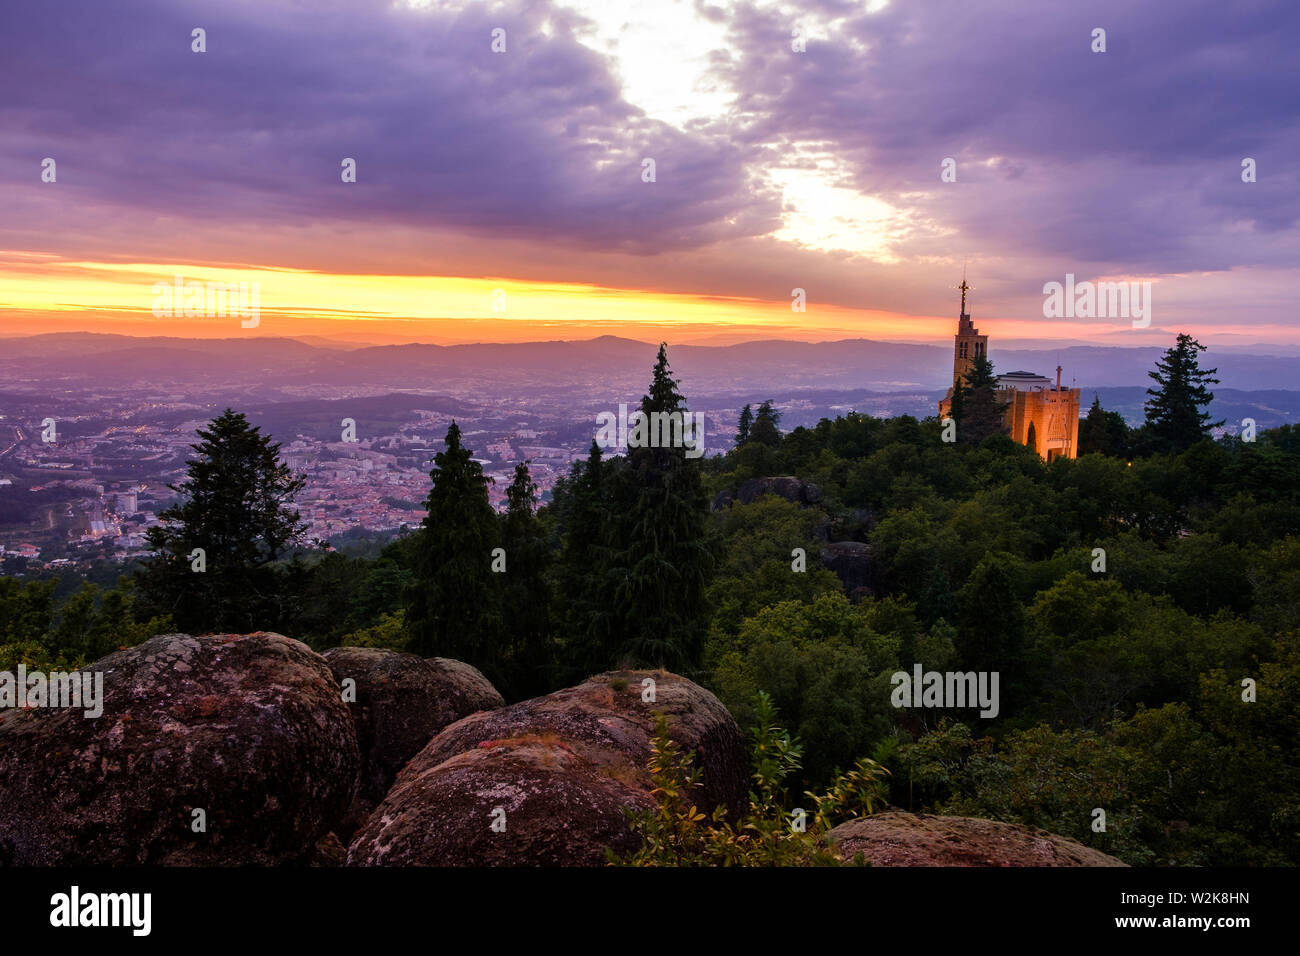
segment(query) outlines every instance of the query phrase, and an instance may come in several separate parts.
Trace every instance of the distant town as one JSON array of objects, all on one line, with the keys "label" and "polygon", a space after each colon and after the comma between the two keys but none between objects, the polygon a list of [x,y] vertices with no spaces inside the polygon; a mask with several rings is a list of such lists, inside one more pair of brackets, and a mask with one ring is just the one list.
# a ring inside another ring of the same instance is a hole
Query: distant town
[{"label": "distant town", "polygon": [[[107,558],[123,562],[149,554],[145,531],[160,523],[159,514],[179,497],[169,486],[181,483],[197,432],[209,419],[196,416],[165,425],[107,423],[101,410],[90,416],[52,419],[54,441],[44,441],[41,423],[0,418],[0,488],[11,502],[0,538],[0,558],[9,574],[23,567],[70,568],[83,561]],[[499,415],[453,414],[432,409],[411,408],[409,420],[368,434],[364,418],[349,419],[356,437],[345,441],[342,417],[335,441],[277,427],[268,430],[281,444],[281,461],[307,482],[295,501],[312,539],[326,542],[360,532],[397,532],[419,524],[424,517],[433,457],[443,446],[443,437],[454,416],[461,425],[463,438],[493,483],[489,491],[493,506],[501,508],[517,462],[526,461],[544,501],[574,460],[587,457],[596,420],[552,422],[544,415],[523,413],[519,422]],[[706,449],[711,455],[731,447],[738,407],[707,410]],[[812,403],[795,401],[786,404],[785,412],[812,414]],[[25,486],[25,506],[15,509],[14,495]]]},{"label": "distant town", "polygon": [[[0,487],[27,480],[27,493],[33,496],[34,533],[0,532],[0,559],[20,558],[47,567],[73,566],[79,558],[109,556],[122,561],[148,554],[145,530],[160,523],[158,514],[178,497],[167,485],[181,483],[196,432],[208,419],[194,418],[171,425],[110,425],[92,434],[59,437],[57,429],[74,430],[79,420],[54,421],[56,440],[44,442],[39,426],[0,421],[7,447],[0,451]],[[432,459],[453,416],[431,410],[414,409],[416,418],[389,431],[348,441],[324,441],[301,435],[282,441],[281,460],[307,482],[296,503],[312,538],[324,541],[351,531],[395,531],[422,521]],[[494,483],[490,491],[494,506],[501,507],[516,462],[527,460],[540,492],[545,496],[574,459],[586,456],[591,438],[558,441],[553,433],[522,426],[486,429],[463,421],[463,436]]]},{"label": "distant town", "polygon": [[[0,340],[0,573],[81,570],[93,562],[127,562],[148,555],[145,533],[178,496],[167,486],[182,482],[197,430],[230,406],[279,442],[282,461],[307,481],[296,502],[312,539],[342,549],[381,541],[423,521],[432,464],[453,418],[492,484],[491,499],[500,508],[517,463],[526,460],[544,501],[574,460],[587,456],[601,414],[615,414],[621,402],[635,407],[648,382],[655,346],[616,338],[514,345],[325,348],[289,339],[201,340],[53,333]],[[856,410],[879,417],[932,415],[952,372],[952,346],[919,346],[852,340],[838,343],[765,342],[729,347],[677,347],[669,351],[691,410],[704,413],[704,455],[731,449],[742,405],[773,400],[785,431]],[[1278,387],[1294,383],[1300,359],[1225,353],[1217,358],[1225,384],[1215,392],[1217,417],[1239,422],[1249,414],[1264,428],[1300,418],[1300,393]],[[1143,349],[1065,349],[1065,359],[1091,387],[1080,396],[1084,409],[1095,397],[1133,422],[1141,420],[1145,373],[1156,355]],[[1057,363],[1058,351],[991,352],[999,371]],[[1270,391],[1239,391],[1244,384]]]}]

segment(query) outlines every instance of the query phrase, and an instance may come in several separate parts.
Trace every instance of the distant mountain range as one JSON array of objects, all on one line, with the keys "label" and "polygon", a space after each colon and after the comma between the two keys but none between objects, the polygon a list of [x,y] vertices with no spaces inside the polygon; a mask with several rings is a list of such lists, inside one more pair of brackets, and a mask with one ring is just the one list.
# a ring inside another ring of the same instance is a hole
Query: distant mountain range
[{"label": "distant mountain range", "polygon": [[[78,333],[52,333],[0,340],[0,372],[7,381],[66,380],[122,385],[134,380],[152,383],[203,379],[206,383],[308,385],[437,388],[440,382],[463,385],[475,380],[500,386],[633,385],[644,388],[654,359],[655,345],[613,336],[577,341],[439,346],[426,344],[351,347],[285,338],[194,339]],[[852,388],[891,391],[944,389],[951,374],[951,349],[941,346],[850,339],[836,342],[759,341],[720,346],[670,345],[670,361],[685,390]],[[1073,345],[1057,349],[997,349],[995,339],[989,354],[999,372],[1026,370],[1053,377],[1058,363],[1063,366],[1063,381],[1086,389],[1145,386],[1162,349]],[[1202,365],[1217,367],[1223,388],[1248,390],[1300,390],[1300,356],[1224,351],[1203,353]]]},{"label": "distant mountain range", "polygon": [[[525,407],[540,402],[562,416],[564,407],[586,422],[592,409],[637,401],[648,383],[657,346],[611,335],[585,340],[513,344],[352,346],[287,338],[194,339],[83,333],[53,333],[0,339],[0,381],[11,395],[11,413],[26,400],[69,399],[75,407],[97,391],[138,394],[145,419],[160,421],[193,416],[199,408],[186,399],[264,408],[269,420],[308,414],[304,401],[313,406],[311,417],[334,415],[332,400],[372,396],[391,415],[401,415],[417,394],[416,407],[435,407],[451,413],[467,411],[464,401],[473,402],[478,415],[507,413],[502,401]],[[952,351],[944,346],[851,339],[836,342],[758,341],[735,344],[669,346],[670,361],[684,393],[697,407],[732,408],[769,398],[786,407],[784,425],[813,424],[818,418],[854,408],[874,415],[930,415],[951,378]],[[1052,377],[1060,363],[1063,382],[1082,388],[1085,408],[1096,394],[1107,409],[1118,411],[1133,423],[1141,422],[1150,372],[1163,352],[1161,348],[1071,345],[1058,348],[990,349],[998,372],[1025,370]],[[1262,428],[1300,420],[1300,356],[1230,351],[1202,353],[1202,365],[1219,369],[1211,415],[1235,429],[1243,417],[1253,417]]]}]

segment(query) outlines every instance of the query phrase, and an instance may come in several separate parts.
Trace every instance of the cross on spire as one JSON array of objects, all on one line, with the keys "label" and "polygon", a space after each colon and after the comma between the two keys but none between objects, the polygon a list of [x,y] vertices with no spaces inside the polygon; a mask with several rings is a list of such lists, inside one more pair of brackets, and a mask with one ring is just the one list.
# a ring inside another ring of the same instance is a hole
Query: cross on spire
[{"label": "cross on spire", "polygon": [[966,278],[966,268],[964,264],[963,269],[963,276],[961,284],[957,287],[961,292],[961,307],[959,315],[964,318],[967,314],[967,293],[975,288],[970,286]]}]

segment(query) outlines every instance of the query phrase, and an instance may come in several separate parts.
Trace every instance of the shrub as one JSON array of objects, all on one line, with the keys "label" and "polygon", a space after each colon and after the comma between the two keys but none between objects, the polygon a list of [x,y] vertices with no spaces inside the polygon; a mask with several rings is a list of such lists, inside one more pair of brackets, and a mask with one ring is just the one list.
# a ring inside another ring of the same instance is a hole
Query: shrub
[{"label": "shrub", "polygon": [[629,811],[633,829],[642,839],[642,847],[621,857],[609,852],[611,864],[630,866],[814,866],[863,865],[862,855],[846,861],[827,838],[837,819],[872,813],[884,801],[886,769],[870,759],[861,758],[853,770],[840,775],[824,794],[804,793],[814,804],[811,814],[799,807],[789,811],[782,784],[799,769],[802,750],[798,742],[776,723],[776,710],[767,694],[760,693],[754,709],[756,720],[751,732],[754,788],[749,795],[749,808],[734,824],[728,820],[726,807],[718,806],[707,816],[695,802],[703,772],[694,765],[694,758],[669,737],[667,719],[658,713],[648,769],[654,782],[657,809],[639,813]]}]

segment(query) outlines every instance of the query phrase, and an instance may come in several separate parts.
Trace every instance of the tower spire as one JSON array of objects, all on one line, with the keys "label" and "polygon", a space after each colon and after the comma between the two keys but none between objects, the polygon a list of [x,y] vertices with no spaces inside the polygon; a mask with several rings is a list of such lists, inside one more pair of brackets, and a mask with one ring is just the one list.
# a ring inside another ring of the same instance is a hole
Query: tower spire
[{"label": "tower spire", "polygon": [[986,357],[987,345],[987,336],[981,335],[973,323],[967,309],[967,297],[972,288],[966,278],[966,269],[964,264],[962,283],[957,287],[961,293],[961,310],[956,330],[954,358],[954,388],[969,373],[975,361]]},{"label": "tower spire", "polygon": [[974,288],[967,283],[967,266],[965,260],[963,263],[963,274],[961,284],[957,287],[961,292],[961,306],[959,315],[959,319],[964,322],[969,320],[969,315],[967,311],[967,293]]}]

